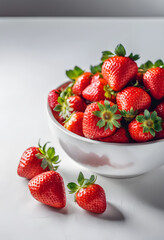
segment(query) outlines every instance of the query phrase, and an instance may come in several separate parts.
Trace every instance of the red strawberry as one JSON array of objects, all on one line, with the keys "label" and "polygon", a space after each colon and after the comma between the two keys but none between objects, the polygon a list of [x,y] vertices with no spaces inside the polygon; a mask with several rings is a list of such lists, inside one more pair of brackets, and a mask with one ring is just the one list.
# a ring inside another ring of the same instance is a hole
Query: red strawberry
[{"label": "red strawberry", "polygon": [[59,160],[59,156],[55,156],[55,149],[52,147],[48,148],[48,150],[46,150],[46,148],[47,142],[42,148],[39,142],[39,147],[31,147],[26,150],[25,151],[22,156],[19,163],[17,170],[18,175],[25,178],[30,179],[43,172],[54,169],[55,171],[58,167],[59,166],[54,166],[59,163],[58,158]]},{"label": "red strawberry", "polygon": [[79,187],[76,183],[70,182],[72,183],[68,183],[67,187],[70,189],[69,193],[75,193],[75,200],[80,207],[88,211],[95,213],[103,213],[106,209],[106,198],[104,190],[100,185],[96,184],[95,183],[96,179],[94,175],[91,176],[90,179],[85,179],[81,171],[78,177],[78,181]]},{"label": "red strawberry", "polygon": [[119,110],[121,110],[121,114],[128,120],[130,120],[135,117],[135,116],[137,113],[149,108],[151,104],[151,98],[148,93],[141,88],[135,87],[131,86],[133,87],[128,87],[121,91],[122,92],[117,93],[116,100],[118,107]]},{"label": "red strawberry", "polygon": [[81,95],[83,90],[90,84],[91,80],[91,73],[89,72],[85,72],[81,69],[79,67],[75,66],[76,67],[72,70],[70,70],[66,71],[66,75],[72,80],[74,81],[74,86],[73,84],[72,90],[73,94],[81,96],[79,95]]},{"label": "red strawberry", "polygon": [[[93,83],[93,82],[98,80],[103,77],[101,75],[98,71],[98,73],[94,74],[92,77],[91,83]],[[107,83],[107,82],[106,81],[106,83]]]},{"label": "red strawberry", "polygon": [[155,108],[157,109],[155,109],[159,117],[161,117],[164,122],[164,100]]},{"label": "red strawberry", "polygon": [[78,135],[83,136],[85,135],[83,135],[82,126],[83,117],[84,113],[82,112],[75,112],[71,114],[69,118],[65,121],[64,127],[68,130]]},{"label": "red strawberry", "polygon": [[119,128],[120,126],[121,115],[117,113],[119,113],[117,109],[117,105],[116,105],[112,102],[105,100],[106,101],[95,102],[88,105],[84,113],[83,124],[83,132],[84,136],[91,139],[95,139],[112,135],[116,130],[116,128]]},{"label": "red strawberry", "polygon": [[151,113],[147,110],[145,110],[143,114],[138,115],[129,125],[128,128],[130,135],[132,139],[138,142],[145,142],[151,140],[155,137],[156,133],[156,132],[160,132],[162,129],[161,125],[162,121],[162,119],[161,118],[157,116],[157,112],[155,111],[152,113]]},{"label": "red strawberry", "polygon": [[162,130],[161,131],[156,133],[156,139],[164,139],[164,122],[162,122]]},{"label": "red strawberry", "polygon": [[114,134],[108,137],[102,138],[97,139],[100,141],[107,142],[122,143],[127,143],[129,142],[129,138],[128,137],[125,129],[121,127],[121,128],[117,130]]},{"label": "red strawberry", "polygon": [[163,98],[164,96],[164,68],[156,67],[155,68],[153,67],[146,72],[143,77],[143,82],[146,88],[150,90],[150,94],[156,99],[158,100]]},{"label": "red strawberry", "polygon": [[129,57],[125,57],[126,53],[125,49],[121,44],[116,47],[115,52],[116,56],[111,56],[115,54],[112,53],[107,51],[103,52],[103,55],[102,60],[105,60],[102,66],[102,73],[103,77],[108,83],[111,88],[115,91],[119,91],[125,87],[127,83],[131,80],[137,75],[138,69],[137,64],[132,60],[136,60],[140,57],[137,55],[133,56],[133,54],[130,54]]},{"label": "red strawberry", "polygon": [[48,102],[49,106],[51,109],[52,111],[54,109],[57,104],[59,104],[57,100],[59,96],[61,91],[57,89],[55,89],[51,91],[50,92],[48,95]]},{"label": "red strawberry", "polygon": [[28,185],[30,191],[33,197],[40,202],[41,202],[44,204],[57,208],[64,208],[66,204],[66,197],[64,183],[63,179],[60,174],[54,171],[48,171],[38,175],[31,179]]},{"label": "red strawberry", "polygon": [[116,92],[113,91],[109,86],[106,81],[106,80],[99,78],[101,79],[95,80],[83,90],[82,95],[86,100],[93,102],[97,101],[104,100],[107,98],[114,101],[115,100]]},{"label": "red strawberry", "polygon": [[61,117],[64,119],[65,119],[71,115],[74,111],[83,112],[85,111],[86,105],[82,98],[78,96],[71,96],[69,97],[65,99],[64,99],[60,97],[58,99],[59,105],[57,105],[54,109],[54,111],[60,112],[59,115]]}]

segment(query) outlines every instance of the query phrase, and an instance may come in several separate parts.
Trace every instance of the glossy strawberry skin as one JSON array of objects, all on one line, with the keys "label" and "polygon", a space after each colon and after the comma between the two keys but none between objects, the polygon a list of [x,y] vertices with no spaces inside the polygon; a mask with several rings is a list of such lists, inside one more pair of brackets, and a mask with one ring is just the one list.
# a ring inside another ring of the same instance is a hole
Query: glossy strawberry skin
[{"label": "glossy strawberry skin", "polygon": [[156,133],[156,139],[164,139],[164,121],[162,124],[162,130],[161,131]]},{"label": "glossy strawberry skin", "polygon": [[71,108],[73,108],[73,111],[70,112],[72,112],[76,111],[83,112],[85,111],[86,105],[82,98],[78,96],[69,96],[67,101],[69,102]]},{"label": "glossy strawberry skin", "polygon": [[103,189],[100,185],[96,184],[92,184],[85,188],[81,188],[76,194],[76,201],[79,206],[84,209],[91,212],[96,213],[103,213],[106,209],[106,198],[105,193]]},{"label": "glossy strawberry skin", "polygon": [[65,124],[64,127],[68,130],[78,135],[83,136],[84,136],[83,134],[82,125],[83,117],[84,113],[82,112],[75,112]]},{"label": "glossy strawberry skin", "polygon": [[156,99],[159,100],[163,98],[164,96],[164,68],[160,68],[158,67],[156,68],[152,68],[147,71],[144,75],[143,78],[143,82],[146,88],[150,90],[150,94]]},{"label": "glossy strawberry skin", "polygon": [[93,83],[93,82],[98,80],[103,77],[100,77],[100,74],[102,73],[98,72],[92,76],[91,83]]},{"label": "glossy strawberry skin", "polygon": [[[83,133],[86,138],[95,139],[103,137],[106,137],[111,135],[116,131],[116,127],[114,126],[113,125],[113,130],[107,129],[105,132],[104,127],[100,128],[97,126],[97,122],[101,119],[93,114],[94,111],[99,111],[99,106],[98,108],[97,102],[94,102],[87,106],[87,107],[84,113],[83,122]],[[110,102],[111,106],[112,106],[115,104],[112,102]],[[100,101],[100,103],[104,104],[104,101]],[[119,114],[119,111],[117,111],[116,114]]]},{"label": "glossy strawberry skin", "polygon": [[104,86],[108,85],[107,84],[106,80],[102,79],[97,79],[99,80],[95,80],[83,90],[82,95],[85,99],[92,102],[96,101],[105,100],[105,95]]},{"label": "glossy strawberry skin", "polygon": [[52,113],[55,119],[63,126],[64,126],[64,123],[65,119],[60,116],[59,113],[60,112],[57,112],[53,110],[52,109]]},{"label": "glossy strawberry skin", "polygon": [[48,171],[43,173],[42,173],[31,179],[28,185],[30,191],[33,197],[40,202],[47,205],[57,208],[61,208],[65,207],[66,203],[66,197],[64,183],[63,179],[60,174],[54,171]]},{"label": "glossy strawberry skin", "polygon": [[119,128],[121,129],[116,130],[116,132],[112,135],[108,137],[103,138],[99,138],[98,140],[103,142],[107,142],[120,143],[127,143],[129,142],[129,138],[127,136],[126,130],[123,128]]},{"label": "glossy strawberry skin", "polygon": [[[131,121],[128,127],[128,130],[130,134],[131,138],[137,142],[146,142],[153,139],[154,138],[151,134],[150,132],[143,133],[143,127],[141,127],[142,123],[138,122],[135,118],[132,122]],[[140,114],[138,115],[142,115],[144,114]]]},{"label": "glossy strawberry skin", "polygon": [[162,118],[163,122],[164,120],[164,100],[156,107],[155,111],[156,111],[158,116]]},{"label": "glossy strawberry skin", "polygon": [[60,92],[60,90],[56,89],[55,89],[51,91],[50,92],[48,95],[48,102],[49,106],[51,109],[52,111],[54,109],[57,104],[59,104],[57,100],[59,96]]},{"label": "glossy strawberry skin", "polygon": [[134,111],[138,110],[140,112],[144,110],[145,109],[149,109],[149,108],[151,104],[151,98],[148,93],[141,88],[137,87],[128,87],[121,91],[122,92],[117,93],[116,100],[119,110],[123,110],[130,111],[132,107]]},{"label": "glossy strawberry skin", "polygon": [[103,77],[108,83],[111,88],[115,91],[119,91],[125,87],[128,82],[134,78],[137,74],[138,69],[137,65],[134,61],[127,57],[117,56],[109,58],[105,61],[104,62],[102,66],[102,73]]},{"label": "glossy strawberry skin", "polygon": [[48,170],[48,168],[44,169],[41,166],[42,159],[38,159],[36,156],[36,154],[40,153],[39,148],[37,147],[31,147],[26,150],[25,151],[22,156],[19,163],[17,170],[18,175],[25,178],[30,179],[41,173],[42,173]]},{"label": "glossy strawberry skin", "polygon": [[80,95],[78,96],[82,95],[82,91],[90,84],[91,80],[91,74],[90,72],[86,72],[84,73],[78,77],[75,81],[75,83],[72,88],[72,90],[73,94],[78,95]]}]

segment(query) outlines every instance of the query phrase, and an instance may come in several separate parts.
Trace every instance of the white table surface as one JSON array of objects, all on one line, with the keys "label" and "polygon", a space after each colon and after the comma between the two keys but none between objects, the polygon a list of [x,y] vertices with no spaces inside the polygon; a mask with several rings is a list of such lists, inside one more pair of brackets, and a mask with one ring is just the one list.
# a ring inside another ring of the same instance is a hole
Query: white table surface
[{"label": "white table surface", "polygon": [[[28,181],[17,176],[16,170],[21,155],[26,148],[37,144],[39,137],[44,142],[48,140],[54,143],[56,137],[51,135],[47,121],[45,106],[48,92],[66,80],[65,71],[77,65],[87,70],[91,64],[97,64],[103,50],[113,50],[118,43],[124,44],[129,52],[140,53],[142,57],[140,63],[150,59],[155,60],[160,57],[164,60],[164,19],[107,19],[85,18],[81,19],[73,18],[21,18],[17,19],[7,18],[0,18],[0,107],[1,111],[0,118],[0,160],[1,164],[0,183],[0,239],[6,240],[35,239],[39,240],[48,239],[66,240],[99,239],[126,240],[130,239],[137,240],[164,240],[164,166],[145,175],[130,179],[111,179],[99,176],[97,182],[105,188],[108,206],[104,214],[95,216],[79,208],[73,201],[73,196],[67,196],[67,206],[62,210],[56,210],[40,203],[33,199],[28,190]],[[64,179],[65,183],[75,180],[81,169],[87,177],[92,173],[73,162],[64,152],[57,143],[56,150],[60,155],[62,160],[59,170]]]}]

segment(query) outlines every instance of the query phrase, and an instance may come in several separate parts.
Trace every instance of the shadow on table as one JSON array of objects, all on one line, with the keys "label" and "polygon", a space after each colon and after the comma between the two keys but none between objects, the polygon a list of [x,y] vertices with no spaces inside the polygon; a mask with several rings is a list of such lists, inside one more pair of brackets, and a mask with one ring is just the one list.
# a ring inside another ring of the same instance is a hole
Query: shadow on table
[{"label": "shadow on table", "polygon": [[112,204],[107,202],[107,206],[106,211],[102,214],[96,214],[88,212],[90,215],[104,220],[113,221],[124,221],[125,219],[125,218],[121,211],[116,207]]},{"label": "shadow on table", "polygon": [[122,181],[120,182],[123,187],[128,189],[134,196],[142,201],[147,203],[147,204],[152,206],[161,210],[164,210],[164,169],[163,167],[150,172],[152,173],[145,174],[141,176],[131,179],[127,179],[124,181]]}]

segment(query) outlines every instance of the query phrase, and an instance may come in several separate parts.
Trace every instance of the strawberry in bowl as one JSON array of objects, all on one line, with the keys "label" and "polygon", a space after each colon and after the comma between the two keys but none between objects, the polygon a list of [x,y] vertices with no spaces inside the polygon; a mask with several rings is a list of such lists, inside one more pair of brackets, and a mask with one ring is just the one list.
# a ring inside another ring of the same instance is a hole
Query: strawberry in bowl
[{"label": "strawberry in bowl", "polygon": [[[163,158],[164,151],[163,150],[164,142],[163,131],[164,127],[163,122],[163,99],[164,95],[163,82],[164,82],[163,73],[164,65],[162,60],[158,60],[152,65],[149,61],[139,67],[135,61],[139,58],[139,55],[126,55],[126,50],[120,43],[116,48],[114,53],[108,51],[104,51],[100,64],[90,67],[90,71],[84,71],[76,65],[73,70],[66,71],[66,75],[72,80],[72,84],[60,86],[56,89],[52,102],[48,99],[47,107],[51,128],[63,149],[72,159],[95,172],[106,176],[117,177],[127,177],[142,174],[162,165],[164,161]],[[161,87],[160,89],[155,86],[155,80]],[[153,158],[157,159],[154,162]]]}]

